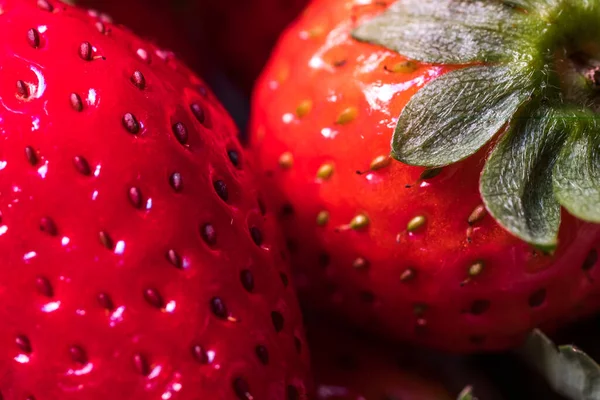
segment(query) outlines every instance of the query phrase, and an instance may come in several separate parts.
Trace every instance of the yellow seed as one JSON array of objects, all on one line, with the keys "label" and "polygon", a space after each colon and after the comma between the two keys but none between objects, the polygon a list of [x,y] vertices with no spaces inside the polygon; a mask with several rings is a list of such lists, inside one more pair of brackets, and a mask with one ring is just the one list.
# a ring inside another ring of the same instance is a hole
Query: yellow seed
[{"label": "yellow seed", "polygon": [[330,213],[327,211],[323,210],[318,213],[316,221],[317,221],[317,225],[322,226],[326,225],[328,222],[330,217]]},{"label": "yellow seed", "polygon": [[406,282],[411,280],[415,278],[416,272],[413,268],[408,268],[401,274],[400,279],[402,282]]},{"label": "yellow seed", "polygon": [[479,275],[483,272],[484,266],[483,262],[476,262],[476,263],[470,266],[468,270],[468,273],[469,277],[474,277]]},{"label": "yellow seed", "polygon": [[426,217],[422,215],[421,215],[414,217],[407,225],[407,231],[412,233],[416,231],[426,224]]},{"label": "yellow seed", "polygon": [[311,100],[304,100],[297,106],[296,110],[296,114],[298,118],[302,118],[306,116],[311,110],[313,104]]},{"label": "yellow seed", "polygon": [[332,164],[327,163],[322,165],[321,166],[317,172],[317,177],[318,179],[327,180],[331,177],[334,171],[334,168]]},{"label": "yellow seed", "polygon": [[386,155],[382,155],[377,157],[371,162],[370,167],[371,170],[374,171],[384,168],[390,165],[391,161],[391,160],[390,156]]},{"label": "yellow seed", "polygon": [[322,26],[316,26],[318,27],[311,28],[308,32],[309,37],[312,39],[316,38],[323,35],[324,34],[324,30]]},{"label": "yellow seed", "polygon": [[412,61],[403,61],[405,62],[400,62],[394,65],[390,70],[395,73],[411,73],[417,70],[417,68],[418,68],[416,63]]},{"label": "yellow seed", "polygon": [[357,270],[365,269],[369,267],[369,261],[362,257],[358,257],[353,261],[353,265],[352,265],[354,269],[359,269]]},{"label": "yellow seed", "polygon": [[473,211],[470,215],[468,219],[468,221],[469,225],[473,225],[483,219],[487,213],[486,209],[484,205],[478,205]]},{"label": "yellow seed", "polygon": [[277,71],[276,76],[276,80],[280,83],[286,82],[288,78],[290,73],[290,69],[288,65],[284,65],[282,68]]},{"label": "yellow seed", "polygon": [[359,214],[354,217],[350,223],[350,228],[356,230],[364,228],[369,225],[369,220],[367,216],[363,214]]},{"label": "yellow seed", "polygon": [[344,125],[349,123],[353,121],[358,115],[358,111],[356,107],[349,107],[345,109],[344,109],[339,115],[336,121],[336,124],[340,125]]},{"label": "yellow seed", "polygon": [[293,166],[294,160],[293,156],[291,152],[285,152],[280,156],[279,160],[279,164],[281,168],[285,169],[289,169]]}]

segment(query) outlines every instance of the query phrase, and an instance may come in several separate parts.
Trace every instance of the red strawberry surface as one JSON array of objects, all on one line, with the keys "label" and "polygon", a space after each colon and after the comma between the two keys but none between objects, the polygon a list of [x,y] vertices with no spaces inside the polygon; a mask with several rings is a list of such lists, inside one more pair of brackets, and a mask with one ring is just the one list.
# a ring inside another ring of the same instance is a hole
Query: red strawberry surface
[{"label": "red strawberry surface", "polygon": [[563,211],[556,249],[545,253],[513,235],[489,213],[480,193],[479,181],[487,157],[495,142],[489,142],[473,155],[438,169],[407,165],[390,157],[390,142],[399,116],[413,96],[437,79],[456,70],[456,66],[413,61],[391,49],[352,38],[351,31],[387,11],[393,1],[316,0],[282,38],[257,87],[253,101],[252,146],[261,165],[265,186],[284,226],[302,299],[309,305],[340,315],[360,326],[399,339],[453,351],[466,352],[503,349],[518,345],[531,328],[567,315],[587,297],[598,292],[598,252],[600,226],[582,221]]},{"label": "red strawberry surface", "polygon": [[180,13],[183,9],[184,1],[156,0],[68,0],[79,6],[89,9],[91,14],[104,21],[108,21],[117,25],[124,25],[138,35],[160,46],[173,52],[190,67],[197,71],[204,71],[203,67],[211,65],[210,61],[206,59],[199,60],[201,51],[195,47],[202,40],[202,36],[194,37],[186,35],[186,31],[182,26]]},{"label": "red strawberry surface", "polygon": [[317,326],[308,323],[308,338],[312,353],[313,369],[317,387],[316,400],[370,400],[391,399],[414,400],[448,400],[452,398],[443,385],[436,381],[436,377],[430,366],[416,359],[405,350],[390,348],[354,334],[346,329],[334,328],[326,324]]},{"label": "red strawberry surface", "polygon": [[0,96],[0,213],[0,399],[11,400],[275,399],[304,399],[308,383],[308,359],[300,313],[291,287],[272,218],[262,208],[247,158],[240,149],[234,124],[201,80],[169,54],[123,29],[56,1],[0,0],[1,59]]}]

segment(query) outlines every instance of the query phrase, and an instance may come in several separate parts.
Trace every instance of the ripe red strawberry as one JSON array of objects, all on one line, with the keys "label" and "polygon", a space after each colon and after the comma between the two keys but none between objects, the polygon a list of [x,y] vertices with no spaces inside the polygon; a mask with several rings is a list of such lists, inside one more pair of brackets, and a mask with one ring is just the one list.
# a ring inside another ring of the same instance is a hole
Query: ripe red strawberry
[{"label": "ripe red strawberry", "polygon": [[[588,222],[600,222],[600,178],[596,129],[600,122],[594,110],[597,104],[596,60],[584,38],[593,35],[595,9],[578,3],[564,9],[545,1],[423,0],[381,1],[317,0],[282,39],[255,93],[252,126],[253,146],[265,176],[265,185],[281,215],[298,276],[297,282],[307,303],[340,315],[361,326],[396,338],[454,351],[498,350],[519,344],[531,328],[566,316],[588,296],[600,292],[598,258],[600,226]],[[582,49],[563,48],[569,34]],[[543,15],[560,15],[560,23],[547,23]]]},{"label": "ripe red strawberry", "polygon": [[308,338],[312,353],[313,369],[317,386],[315,400],[358,400],[395,399],[418,400],[450,400],[451,396],[443,386],[436,381],[435,373],[427,365],[406,355],[406,351],[394,351],[353,334],[346,330],[325,325],[308,325]]},{"label": "ripe red strawberry", "polygon": [[124,25],[138,35],[153,42],[158,45],[173,52],[189,66],[195,70],[204,72],[210,64],[206,59],[200,61],[199,52],[195,47],[203,37],[190,37],[181,25],[181,13],[184,0],[177,2],[166,0],[121,0],[69,0],[77,5],[89,9],[91,14],[103,21],[107,21],[119,25]]},{"label": "ripe red strawberry", "polygon": [[202,82],[175,58],[125,30],[54,0],[0,0],[0,30],[4,33],[1,52],[0,123],[3,139],[0,146],[0,395],[3,400],[238,399],[301,399],[306,395],[308,357],[299,312],[278,245],[273,221],[260,205],[249,165],[240,148],[233,123]]}]

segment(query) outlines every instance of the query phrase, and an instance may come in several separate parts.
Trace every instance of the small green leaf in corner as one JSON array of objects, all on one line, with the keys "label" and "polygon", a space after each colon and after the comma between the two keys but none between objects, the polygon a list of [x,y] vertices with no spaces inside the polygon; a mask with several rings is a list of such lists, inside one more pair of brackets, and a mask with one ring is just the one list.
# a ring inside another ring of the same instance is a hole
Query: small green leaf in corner
[{"label": "small green leaf in corner", "polygon": [[600,400],[600,366],[589,356],[574,346],[570,345],[557,346],[538,329],[531,333],[526,342],[517,352],[532,368],[542,375],[550,386],[559,394],[571,400]]},{"label": "small green leaf in corner", "polygon": [[519,48],[526,47],[523,43],[528,43],[528,32],[540,33],[532,29],[517,29],[529,25],[527,14],[499,1],[479,0],[402,0],[393,4],[387,11],[358,27],[353,33],[353,37],[357,40],[383,46],[399,53],[410,59],[430,63],[465,64],[478,61],[485,62],[495,62],[513,59]]}]

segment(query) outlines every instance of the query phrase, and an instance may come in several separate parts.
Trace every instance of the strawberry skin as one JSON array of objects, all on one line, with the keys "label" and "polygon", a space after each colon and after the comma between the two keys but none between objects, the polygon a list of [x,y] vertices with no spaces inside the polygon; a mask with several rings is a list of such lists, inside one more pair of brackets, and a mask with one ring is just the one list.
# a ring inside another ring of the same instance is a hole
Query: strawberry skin
[{"label": "strawberry skin", "polygon": [[504,230],[486,212],[477,185],[487,153],[485,148],[470,158],[442,169],[437,176],[422,176],[424,168],[409,166],[388,158],[392,133],[398,116],[412,96],[426,84],[454,68],[413,62],[392,51],[352,39],[349,32],[362,21],[384,12],[391,1],[316,0],[282,38],[254,94],[251,134],[256,158],[261,164],[265,186],[284,226],[302,299],[308,304],[341,316],[356,324],[392,337],[452,351],[466,352],[503,349],[518,345],[532,327],[566,316],[587,296],[597,291],[599,225],[584,223],[564,213],[557,250],[551,255],[543,254]]},{"label": "strawberry skin", "polygon": [[234,124],[203,82],[170,54],[118,27],[91,17],[88,13],[56,1],[0,0],[2,40],[0,94],[0,213],[0,396],[3,400],[196,399],[304,399],[308,383],[308,357],[299,310],[288,277],[273,219],[262,208],[249,164],[237,140]]}]

